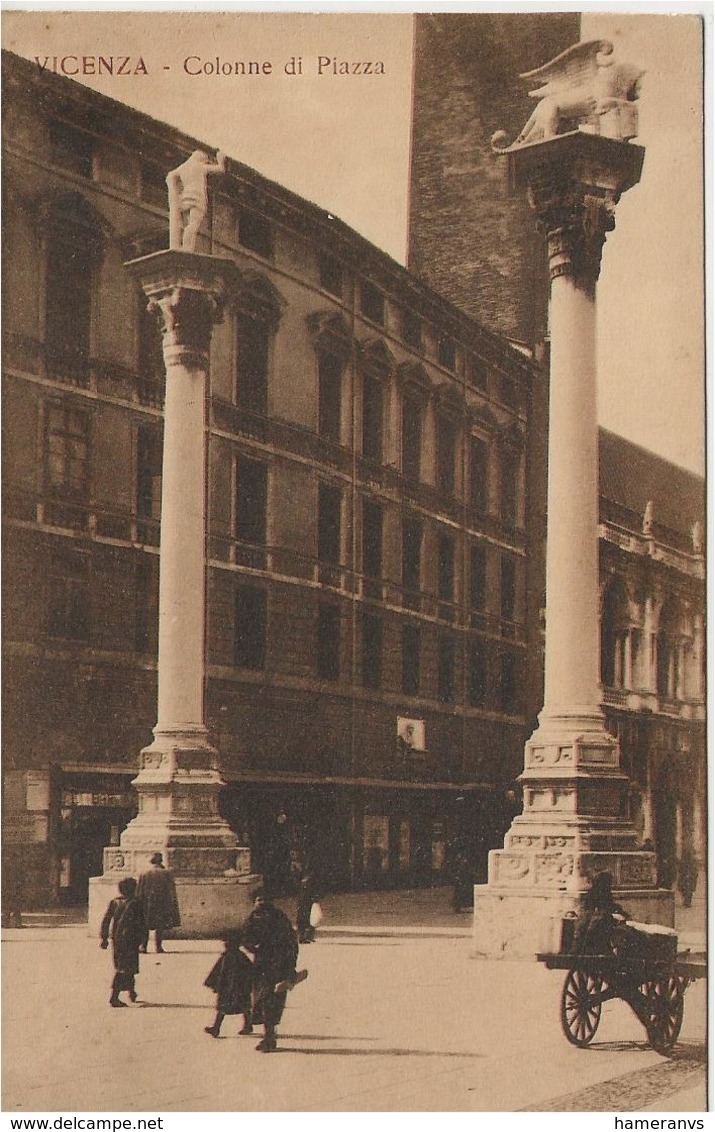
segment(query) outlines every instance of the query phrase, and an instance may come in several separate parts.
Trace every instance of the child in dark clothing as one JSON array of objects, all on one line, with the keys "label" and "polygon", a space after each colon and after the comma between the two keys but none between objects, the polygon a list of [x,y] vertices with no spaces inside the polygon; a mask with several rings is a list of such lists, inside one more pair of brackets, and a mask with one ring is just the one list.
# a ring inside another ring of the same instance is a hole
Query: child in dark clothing
[{"label": "child in dark clothing", "polygon": [[220,1029],[225,1015],[243,1014],[244,1024],[239,1033],[244,1035],[253,1033],[251,1014],[251,995],[254,978],[253,963],[241,949],[241,933],[231,932],[225,936],[224,942],[225,950],[209,973],[204,984],[216,993],[217,997],[215,1021],[212,1026],[204,1027],[205,1032],[217,1039],[220,1035]]}]

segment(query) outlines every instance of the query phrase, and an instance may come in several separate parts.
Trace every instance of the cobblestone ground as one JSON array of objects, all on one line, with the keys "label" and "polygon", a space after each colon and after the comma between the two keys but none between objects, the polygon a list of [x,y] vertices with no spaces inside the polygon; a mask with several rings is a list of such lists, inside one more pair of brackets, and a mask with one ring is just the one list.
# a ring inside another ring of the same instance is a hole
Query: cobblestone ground
[{"label": "cobblestone ground", "polygon": [[707,1056],[705,1052],[706,1000],[704,980],[688,989],[682,1037],[672,1058],[662,1058],[648,1047],[642,1027],[623,1003],[607,1003],[593,1046],[582,1051],[566,1043],[559,1027],[559,999],[563,975],[530,962],[481,961],[470,958],[470,917],[450,914],[446,897],[400,894],[368,905],[346,897],[326,901],[326,923],[316,943],[301,949],[300,964],[309,967],[309,979],[292,992],[280,1031],[279,1053],[267,1056],[255,1052],[256,1038],[238,1037],[239,1019],[226,1019],[221,1040],[212,1040],[202,1030],[213,1018],[213,997],[202,983],[219,949],[212,941],[172,941],[167,955],[145,957],[137,984],[141,1002],[123,1011],[107,1007],[112,961],[81,924],[59,927],[37,926],[3,932],[3,1110],[7,1112],[382,1111],[704,1111]]}]

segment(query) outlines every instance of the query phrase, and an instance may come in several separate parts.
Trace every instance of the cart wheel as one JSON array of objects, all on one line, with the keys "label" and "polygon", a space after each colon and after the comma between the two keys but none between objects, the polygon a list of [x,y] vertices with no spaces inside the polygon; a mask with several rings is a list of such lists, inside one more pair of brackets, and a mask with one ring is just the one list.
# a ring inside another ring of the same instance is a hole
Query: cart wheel
[{"label": "cart wheel", "polygon": [[683,1021],[684,1001],[682,984],[677,974],[650,981],[644,989],[649,1001],[650,1019],[646,1024],[648,1039],[651,1046],[657,1053],[666,1054],[671,1050],[677,1041]]},{"label": "cart wheel", "polygon": [[569,971],[564,984],[561,1002],[561,1022],[563,1031],[568,1041],[579,1047],[584,1048],[591,1042],[597,1030],[601,1014],[602,999],[605,982],[601,975],[587,972],[579,968],[575,968]]}]

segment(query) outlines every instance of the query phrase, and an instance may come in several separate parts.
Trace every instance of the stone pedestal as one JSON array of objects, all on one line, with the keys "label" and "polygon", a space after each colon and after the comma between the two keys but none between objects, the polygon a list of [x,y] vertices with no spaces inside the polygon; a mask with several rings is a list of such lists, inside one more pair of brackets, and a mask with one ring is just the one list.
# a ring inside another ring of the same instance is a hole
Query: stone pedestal
[{"label": "stone pedestal", "polygon": [[119,847],[104,849],[104,876],[90,880],[89,929],[94,932],[119,879],[147,869],[151,855],[160,850],[176,879],[182,923],[173,936],[215,935],[241,921],[250,909],[249,889],[259,878],[251,874],[250,851],[240,845],[226,821],[218,814],[218,794],[223,783],[218,770],[218,754],[209,741],[204,719],[207,449],[206,444],[206,389],[212,325],[221,318],[224,301],[236,269],[230,261],[178,250],[167,250],[130,262],[127,267],[161,318],[167,379],[165,400],[159,605],[158,712],[153,743],[141,752],[139,773],[133,784],[138,793],[139,812],[121,836]]},{"label": "stone pedestal", "polygon": [[537,730],[526,745],[523,775],[524,809],[506,834],[504,848],[489,853],[488,885],[475,887],[474,945],[476,954],[514,958],[534,955],[555,940],[563,913],[576,910],[595,872],[611,871],[618,900],[638,919],[673,925],[673,894],[656,889],[655,854],[638,850],[638,836],[629,814],[629,779],[620,769],[618,742],[607,732],[601,707],[599,682],[598,447],[595,296],[603,242],[615,223],[614,212],[621,194],[638,182],[645,151],[621,141],[577,131],[506,151],[512,187],[526,190],[547,242],[551,282],[551,346],[546,584],[545,699]]}]

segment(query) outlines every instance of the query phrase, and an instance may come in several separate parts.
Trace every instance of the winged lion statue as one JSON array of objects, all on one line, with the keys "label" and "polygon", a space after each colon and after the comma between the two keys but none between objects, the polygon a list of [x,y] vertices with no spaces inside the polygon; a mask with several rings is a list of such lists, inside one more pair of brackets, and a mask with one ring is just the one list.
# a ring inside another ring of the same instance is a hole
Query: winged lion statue
[{"label": "winged lion statue", "polygon": [[538,85],[529,92],[529,97],[540,99],[526,124],[510,147],[504,130],[496,132],[491,139],[492,148],[498,152],[546,140],[568,131],[580,129],[625,141],[637,136],[637,108],[634,104],[639,96],[643,69],[633,64],[617,62],[613,57],[614,46],[610,41],[599,39],[584,42],[574,45],[540,68],[521,74],[519,78]]}]

